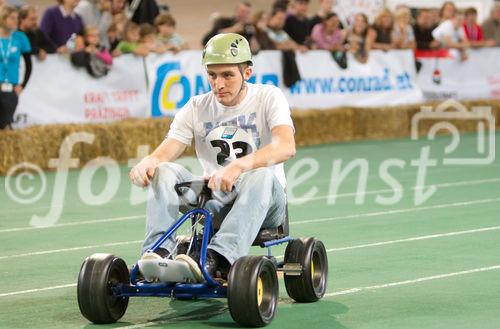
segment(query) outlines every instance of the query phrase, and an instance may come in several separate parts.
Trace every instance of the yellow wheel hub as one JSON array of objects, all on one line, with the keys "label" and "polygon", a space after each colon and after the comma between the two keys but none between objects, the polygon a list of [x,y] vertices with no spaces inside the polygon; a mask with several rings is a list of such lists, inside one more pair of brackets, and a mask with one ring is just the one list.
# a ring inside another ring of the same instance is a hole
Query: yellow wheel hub
[{"label": "yellow wheel hub", "polygon": [[315,261],[311,260],[311,278],[313,282],[314,280],[314,262]]},{"label": "yellow wheel hub", "polygon": [[264,293],[263,288],[263,282],[261,277],[258,278],[257,289],[257,301],[259,306],[261,305],[263,298]]}]

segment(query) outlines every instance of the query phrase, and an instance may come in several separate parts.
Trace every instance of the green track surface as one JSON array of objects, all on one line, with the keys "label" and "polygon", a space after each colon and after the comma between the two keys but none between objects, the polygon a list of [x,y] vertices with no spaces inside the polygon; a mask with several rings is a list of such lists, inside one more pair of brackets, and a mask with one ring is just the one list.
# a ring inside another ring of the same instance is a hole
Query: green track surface
[{"label": "green track surface", "polygon": [[[291,236],[314,236],[322,240],[328,251],[330,271],[327,296],[313,305],[294,303],[286,294],[284,283],[280,281],[280,300],[277,314],[269,328],[482,328],[500,329],[500,160],[487,165],[444,165],[445,149],[452,137],[440,137],[433,141],[419,140],[366,141],[324,145],[299,149],[297,156],[286,164],[289,186]],[[131,266],[138,258],[145,225],[145,202],[130,204],[131,187],[127,177],[129,168],[124,166],[119,169],[121,179],[116,182],[118,190],[111,200],[101,205],[89,205],[82,202],[78,189],[81,170],[70,170],[65,192],[57,196],[56,204],[62,205],[62,215],[54,227],[36,228],[29,225],[33,215],[45,216],[49,211],[53,196],[56,173],[46,173],[47,187],[41,199],[32,204],[21,204],[13,200],[5,188],[0,193],[0,328],[93,328],[146,327],[189,328],[238,327],[231,319],[225,300],[174,301],[157,298],[132,298],[126,314],[119,323],[109,326],[94,326],[80,315],[76,299],[76,281],[80,266],[85,257],[96,252],[109,252],[120,256]],[[436,192],[421,204],[415,204],[417,167],[411,165],[424,147],[430,147],[430,156],[437,164],[428,168],[425,180],[426,185],[436,185]],[[366,189],[358,190],[359,170],[352,171],[339,186],[337,199],[328,198],[337,177],[331,178],[334,161],[342,160],[342,169],[357,159],[368,164]],[[389,172],[402,186],[400,201],[384,205],[379,202],[381,197],[389,198],[396,192],[379,176],[379,167],[389,159],[398,159],[399,166],[390,167]],[[453,157],[476,157],[476,135],[463,135]],[[98,195],[109,182],[105,170],[101,168],[91,178],[91,192]],[[41,178],[24,178],[20,186],[25,189],[31,186],[40,189]],[[312,162],[318,170],[301,182],[290,175],[292,169],[303,178]],[[14,186],[13,181],[1,176],[0,184]],[[272,253],[277,256],[282,255],[285,247],[275,247]],[[313,193],[313,199],[304,200],[304,193]],[[263,254],[264,249],[252,249],[252,254]],[[182,163],[193,163],[192,159],[183,159]]]}]

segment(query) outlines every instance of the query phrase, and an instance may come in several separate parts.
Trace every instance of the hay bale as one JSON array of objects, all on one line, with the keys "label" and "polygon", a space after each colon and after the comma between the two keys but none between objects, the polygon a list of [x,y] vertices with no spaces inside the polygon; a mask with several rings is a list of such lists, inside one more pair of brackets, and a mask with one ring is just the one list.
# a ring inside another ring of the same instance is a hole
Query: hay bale
[{"label": "hay bale", "polygon": [[[64,139],[72,133],[81,132],[91,133],[95,138],[91,144],[81,142],[74,145],[71,154],[72,158],[80,158],[80,166],[99,156],[108,156],[121,163],[137,157],[137,150],[140,145],[149,145],[150,151],[162,142],[172,122],[172,118],[136,118],[105,124],[75,124],[35,126],[13,131],[0,131],[0,174],[5,175],[12,166],[22,162],[29,162],[47,170],[50,159],[59,157],[59,151]],[[292,115],[296,130],[295,136],[297,144],[301,146],[362,139],[381,139],[407,137],[411,133],[411,118],[420,111],[422,105],[429,105],[435,108],[440,103],[433,103],[379,108],[358,108],[348,107],[325,110],[293,110]],[[475,106],[490,106],[496,119],[496,127],[500,129],[500,100],[479,100],[462,102],[470,111]],[[454,120],[453,122],[461,132],[476,131],[477,121]],[[419,133],[424,135],[435,122],[428,120],[419,124]],[[185,154],[193,155],[194,149],[190,146]],[[443,130],[441,134],[448,133]]]}]

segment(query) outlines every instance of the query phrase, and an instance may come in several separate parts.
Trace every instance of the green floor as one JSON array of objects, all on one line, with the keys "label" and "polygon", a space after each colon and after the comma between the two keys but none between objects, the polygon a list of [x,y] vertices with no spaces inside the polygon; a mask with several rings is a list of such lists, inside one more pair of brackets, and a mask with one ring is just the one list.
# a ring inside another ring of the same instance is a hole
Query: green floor
[{"label": "green floor", "polygon": [[[280,287],[281,297],[277,315],[268,328],[500,328],[500,159],[489,165],[442,165],[442,158],[450,137],[442,137],[432,142],[403,140],[360,142],[326,145],[299,149],[297,157],[286,165],[289,184],[291,235],[296,236],[315,236],[323,241],[328,251],[330,270],[327,296],[316,304],[295,304],[287,296],[282,281]],[[12,200],[5,189],[1,190],[0,232],[0,328],[93,328],[80,314],[76,300],[76,278],[83,259],[94,252],[111,252],[123,257],[129,265],[136,260],[144,233],[145,202],[130,203],[131,188],[127,178],[128,167],[120,167],[121,178],[116,195],[104,205],[87,205],[81,201],[78,189],[82,171],[70,171],[66,189],[58,198],[56,204],[63,205],[62,214],[56,225],[48,228],[32,228],[29,223],[33,215],[44,216],[49,212],[54,188],[55,173],[47,174],[47,188],[41,199],[32,204],[20,204]],[[189,328],[235,327],[224,300],[204,300],[189,302],[152,298],[137,298],[132,300],[122,321],[110,327],[131,328],[152,327]],[[425,183],[436,186],[436,192],[421,204],[415,204],[417,169],[410,161],[418,159],[422,148],[429,145],[431,158],[436,160],[436,166],[428,168]],[[337,199],[328,198],[338,177],[331,178],[335,160],[342,160],[342,169],[355,161],[367,163],[366,190],[358,188],[359,170],[352,171],[339,186]],[[476,157],[476,140],[474,135],[465,135],[453,156]],[[400,199],[379,174],[379,170],[389,159],[393,165],[389,169],[391,176],[401,184]],[[99,169],[91,180],[93,194],[99,194],[108,182],[105,170]],[[36,177],[32,179],[25,178],[18,187],[27,191],[31,184],[39,188],[42,182]],[[394,196],[390,204],[381,204],[381,198],[387,199]],[[284,248],[275,248],[274,255],[282,255]],[[6,179],[1,177],[0,184],[6,187]],[[313,193],[312,198],[304,198],[305,193]],[[253,253],[263,253],[258,247]]]}]

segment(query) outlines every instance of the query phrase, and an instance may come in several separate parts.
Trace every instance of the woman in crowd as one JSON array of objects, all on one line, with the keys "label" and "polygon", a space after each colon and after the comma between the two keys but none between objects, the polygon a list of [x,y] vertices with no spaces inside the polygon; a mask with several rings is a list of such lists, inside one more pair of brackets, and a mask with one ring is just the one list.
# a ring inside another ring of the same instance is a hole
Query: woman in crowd
[{"label": "woman in crowd", "polygon": [[327,14],[324,18],[322,23],[317,24],[312,28],[311,38],[313,42],[313,47],[316,49],[323,49],[333,51],[340,51],[344,50],[344,42],[346,34],[340,27],[340,20],[337,14],[332,12]]},{"label": "woman in crowd", "polygon": [[372,28],[373,32],[372,37],[374,38],[372,48],[387,51],[393,47],[393,41],[392,39],[394,23],[394,19],[392,13],[387,9],[383,9],[377,16],[374,21]]},{"label": "woman in crowd", "polygon": [[453,1],[445,1],[441,7],[439,11],[439,15],[440,23],[444,22],[444,21],[452,19],[455,15],[457,11],[457,9]]},{"label": "woman in crowd", "polygon": [[375,37],[375,32],[369,28],[368,19],[366,15],[362,13],[355,14],[351,29],[349,32],[347,37],[348,43],[348,50],[353,54],[355,59],[362,63],[366,63],[368,60],[368,56],[372,45],[372,41]]},{"label": "woman in crowd", "polygon": [[0,92],[0,129],[10,128],[13,121],[14,113],[18,103],[18,97],[22,90],[19,80],[20,58],[23,53],[28,53],[32,50],[28,39],[24,32],[17,31],[18,23],[18,13],[15,8],[7,6],[0,7],[0,64],[2,67],[0,71],[0,81],[1,85]]},{"label": "woman in crowd", "polygon": [[406,7],[402,7],[396,10],[394,28],[392,34],[394,48],[399,49],[416,49],[416,42],[414,32],[411,23],[411,15],[410,10]]}]

